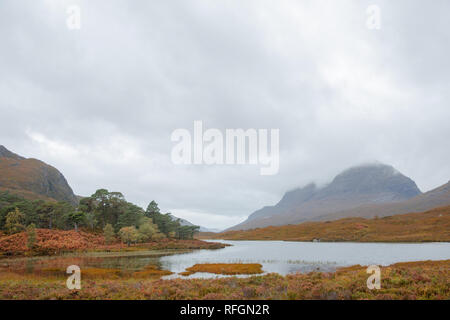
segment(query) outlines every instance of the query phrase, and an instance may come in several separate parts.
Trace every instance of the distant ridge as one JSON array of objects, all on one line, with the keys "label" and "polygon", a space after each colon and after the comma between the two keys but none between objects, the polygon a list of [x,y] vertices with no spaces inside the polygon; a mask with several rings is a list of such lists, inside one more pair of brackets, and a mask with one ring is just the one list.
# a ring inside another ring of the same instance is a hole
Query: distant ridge
[{"label": "distant ridge", "polygon": [[383,164],[368,164],[350,168],[337,175],[329,184],[321,188],[313,184],[287,192],[276,205],[265,207],[252,213],[246,221],[226,230],[244,230],[256,228],[294,224],[307,221],[334,220],[339,218],[353,216],[368,217],[376,215],[386,215],[424,211],[439,206],[450,205],[450,197],[435,197],[433,193],[422,194],[414,181],[407,177],[391,166]]},{"label": "distant ridge", "polygon": [[[177,217],[171,214],[171,218],[176,221],[177,220],[178,220],[181,226],[194,226],[194,224],[189,221],[188,220]],[[212,229],[201,226],[199,226],[199,232],[218,232],[221,230],[216,229]]]},{"label": "distant ridge", "polygon": [[74,204],[78,204],[78,199],[74,194],[71,188],[62,174],[55,168],[37,159],[27,159],[10,151],[4,146],[0,145],[0,191],[9,191],[13,193],[21,195],[29,199],[38,199],[64,201]]}]

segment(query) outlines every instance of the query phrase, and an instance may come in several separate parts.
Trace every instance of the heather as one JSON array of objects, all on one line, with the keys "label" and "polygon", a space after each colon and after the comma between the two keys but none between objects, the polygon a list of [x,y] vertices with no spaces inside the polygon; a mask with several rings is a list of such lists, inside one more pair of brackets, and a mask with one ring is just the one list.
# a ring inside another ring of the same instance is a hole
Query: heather
[{"label": "heather", "polygon": [[47,277],[38,277],[34,275],[24,275],[11,272],[0,272],[0,299],[7,299],[284,299],[375,299],[379,300],[396,299],[450,299],[450,260],[444,261],[434,261],[399,263],[382,268],[381,290],[368,290],[366,284],[367,276],[366,267],[356,266],[339,269],[332,273],[313,272],[305,274],[295,274],[284,276],[273,274],[243,278],[231,277],[215,279],[182,279],[164,280],[158,279],[153,276],[146,277],[109,279],[82,277],[82,290],[68,290],[65,285],[65,278],[52,275]]},{"label": "heather", "polygon": [[225,247],[226,245],[218,243],[214,243],[193,239],[185,239],[163,238],[156,241],[150,241],[146,243],[139,243],[128,245],[117,240],[110,244],[107,244],[103,235],[81,231],[67,230],[69,231],[60,230],[36,229],[36,240],[32,248],[26,243],[29,236],[26,232],[17,233],[12,235],[0,235],[0,255],[54,255],[66,252],[81,251],[128,251],[151,250],[176,249],[216,249]]}]

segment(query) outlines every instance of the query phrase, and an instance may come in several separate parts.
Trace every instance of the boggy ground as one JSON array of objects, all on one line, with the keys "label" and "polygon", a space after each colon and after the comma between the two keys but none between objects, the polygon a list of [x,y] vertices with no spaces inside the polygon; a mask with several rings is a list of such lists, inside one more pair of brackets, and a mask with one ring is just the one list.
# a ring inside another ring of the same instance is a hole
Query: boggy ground
[{"label": "boggy ground", "polygon": [[159,279],[152,274],[148,276],[143,274],[139,277],[109,279],[105,279],[91,275],[82,278],[82,290],[70,290],[65,287],[66,278],[58,275],[49,275],[45,277],[33,275],[24,275],[8,272],[0,272],[0,299],[450,299],[450,260],[421,262],[399,263],[381,269],[381,290],[369,290],[366,284],[367,278],[366,267],[356,266],[340,269],[332,273],[324,273],[316,272],[283,276],[273,274],[243,278],[234,277],[214,279],[185,279],[163,280]]}]

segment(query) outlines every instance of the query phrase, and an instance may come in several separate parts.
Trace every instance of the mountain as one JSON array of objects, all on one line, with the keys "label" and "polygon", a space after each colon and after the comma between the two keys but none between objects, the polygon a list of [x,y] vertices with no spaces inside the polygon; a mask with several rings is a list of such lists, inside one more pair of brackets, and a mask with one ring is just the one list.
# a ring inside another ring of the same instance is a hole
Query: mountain
[{"label": "mountain", "polygon": [[[422,195],[415,182],[399,172],[390,165],[374,164],[354,167],[346,170],[334,178],[331,183],[321,188],[313,184],[287,192],[276,206],[265,207],[251,214],[246,221],[227,230],[243,230],[271,226],[276,226],[290,224],[295,224],[306,221],[337,219],[351,211],[351,216],[360,216],[359,208],[366,206],[371,209],[380,205],[401,203]],[[403,211],[398,213],[410,212],[415,210]],[[335,217],[336,212],[340,214]]]},{"label": "mountain", "polygon": [[13,193],[19,194],[29,199],[36,199],[64,201],[74,204],[79,202],[65,178],[57,169],[37,159],[27,159],[12,152],[0,144],[0,191],[9,191]]},{"label": "mountain", "polygon": [[439,187],[405,201],[374,205],[369,204],[360,206],[354,209],[346,210],[323,216],[317,217],[316,221],[331,220],[349,217],[361,217],[372,218],[377,216],[382,217],[412,212],[420,212],[436,208],[450,205],[450,180],[449,182]]},{"label": "mountain", "polygon": [[[187,220],[177,217],[173,215],[170,215],[173,220],[177,220],[179,221],[181,226],[193,226],[195,225]],[[221,230],[217,229],[212,229],[201,226],[198,227],[200,227],[199,232],[218,232]]]}]

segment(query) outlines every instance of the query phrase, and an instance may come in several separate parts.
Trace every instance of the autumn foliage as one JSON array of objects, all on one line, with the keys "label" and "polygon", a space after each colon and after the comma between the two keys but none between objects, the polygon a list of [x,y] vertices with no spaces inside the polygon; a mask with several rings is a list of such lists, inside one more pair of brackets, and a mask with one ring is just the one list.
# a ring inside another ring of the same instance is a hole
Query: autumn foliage
[{"label": "autumn foliage", "polygon": [[[105,244],[103,236],[93,234],[84,232],[68,231],[44,229],[36,229],[36,241],[34,251],[43,254],[53,254],[68,251],[82,250],[96,247]],[[16,234],[0,238],[0,252],[8,254],[18,254],[30,251],[27,245],[28,236],[26,232],[22,232]]]},{"label": "autumn foliage", "polygon": [[52,255],[59,254],[63,252],[82,251],[129,251],[171,249],[217,249],[225,247],[225,244],[208,242],[197,240],[160,239],[157,241],[153,241],[146,243],[135,244],[130,247],[116,240],[107,246],[103,235],[95,234],[81,231],[77,232],[73,230],[68,231],[45,229],[35,229],[36,240],[33,249],[29,248],[27,244],[28,240],[27,232],[23,232],[7,236],[0,236],[0,255],[20,255],[27,254]]}]

